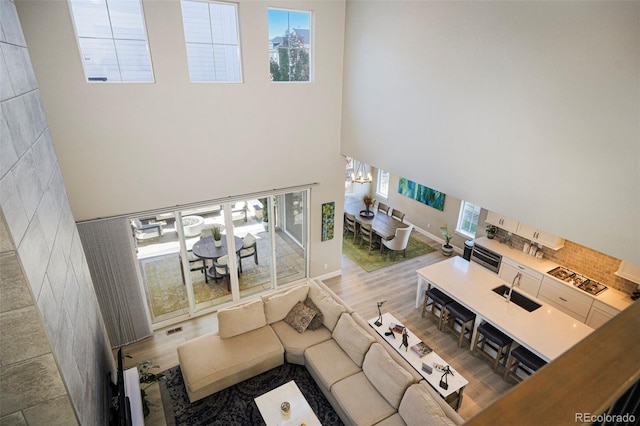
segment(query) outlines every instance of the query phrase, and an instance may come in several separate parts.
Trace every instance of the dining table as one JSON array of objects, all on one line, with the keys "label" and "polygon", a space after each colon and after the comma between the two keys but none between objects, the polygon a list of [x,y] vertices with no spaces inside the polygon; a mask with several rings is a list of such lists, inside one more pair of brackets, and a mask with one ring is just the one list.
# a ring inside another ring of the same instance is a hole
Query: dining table
[{"label": "dining table", "polygon": [[356,222],[360,224],[364,224],[371,225],[374,232],[382,238],[386,240],[392,239],[395,235],[397,229],[408,227],[408,225],[382,212],[375,211],[372,209],[370,210],[371,214],[367,215],[365,205],[362,201],[349,201],[345,200],[344,211],[349,214],[355,216]]},{"label": "dining table", "polygon": [[[192,252],[197,256],[204,259],[210,259],[215,261],[218,258],[228,254],[226,235],[225,237],[224,234],[221,240],[221,246],[217,247],[214,242],[213,237],[208,237],[202,238],[192,246]],[[243,240],[236,236],[234,236],[235,248],[236,251],[240,250],[243,244]]]}]

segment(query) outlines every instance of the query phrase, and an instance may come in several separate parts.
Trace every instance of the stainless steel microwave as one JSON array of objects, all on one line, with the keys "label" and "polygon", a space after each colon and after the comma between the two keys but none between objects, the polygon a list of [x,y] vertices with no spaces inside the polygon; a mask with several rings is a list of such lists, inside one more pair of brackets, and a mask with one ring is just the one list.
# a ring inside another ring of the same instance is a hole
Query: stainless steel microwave
[{"label": "stainless steel microwave", "polygon": [[481,246],[476,243],[474,246],[471,256],[471,260],[485,267],[493,272],[498,273],[500,268],[502,257],[501,255],[493,251]]}]

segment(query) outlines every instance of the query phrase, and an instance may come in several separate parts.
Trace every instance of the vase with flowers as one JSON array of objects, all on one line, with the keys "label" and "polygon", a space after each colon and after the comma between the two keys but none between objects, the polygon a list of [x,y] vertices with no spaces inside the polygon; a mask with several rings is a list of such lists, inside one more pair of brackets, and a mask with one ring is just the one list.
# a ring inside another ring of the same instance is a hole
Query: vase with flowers
[{"label": "vase with flowers", "polygon": [[373,198],[368,195],[365,195],[363,198],[363,202],[365,206],[365,215],[369,216],[373,214],[372,213],[370,209],[373,204]]}]

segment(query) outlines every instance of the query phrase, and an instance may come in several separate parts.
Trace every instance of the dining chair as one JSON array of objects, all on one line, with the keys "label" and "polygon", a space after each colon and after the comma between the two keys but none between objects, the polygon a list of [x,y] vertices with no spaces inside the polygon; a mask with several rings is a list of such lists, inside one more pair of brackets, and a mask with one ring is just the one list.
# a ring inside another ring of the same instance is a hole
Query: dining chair
[{"label": "dining chair", "polygon": [[380,241],[380,237],[373,231],[371,224],[360,224],[360,234],[361,238],[360,242],[359,247],[362,247],[362,242],[368,242],[368,254],[371,254],[372,249],[373,249],[375,244]]},{"label": "dining chair", "polygon": [[254,261],[257,266],[258,264],[257,241],[255,236],[249,232],[243,239],[243,245],[238,251],[239,270],[242,274],[242,258],[254,257]]},{"label": "dining chair", "polygon": [[404,216],[405,218],[405,213],[402,212],[394,208],[392,210],[392,217],[397,219],[403,222]]},{"label": "dining chair", "polygon": [[227,281],[227,287],[228,291],[231,291],[230,286],[230,273],[228,265],[228,255],[224,255],[214,260],[213,264],[214,265],[210,267],[210,274],[215,277],[220,278]]},{"label": "dining chair", "polygon": [[406,256],[406,249],[410,235],[413,225],[408,226],[410,227],[396,229],[395,235],[392,239],[388,240],[382,240],[381,252],[383,247],[387,247],[388,249],[393,251],[393,259],[395,259],[396,253],[398,251],[402,251],[405,258]]},{"label": "dining chair", "polygon": [[384,212],[387,216],[389,211],[389,206],[381,202],[378,202],[378,205],[377,210],[380,212]]},{"label": "dining chair", "polygon": [[[199,257],[194,254],[191,250],[187,250],[187,258],[189,265],[191,271],[199,271],[203,273],[205,278],[205,283],[208,283],[208,276],[206,272],[206,263],[205,259]],[[182,260],[179,254],[179,259],[181,271],[181,275],[183,280],[184,285],[184,276]]]},{"label": "dining chair", "polygon": [[344,233],[352,232],[353,234],[353,242],[355,243],[356,239],[357,231],[356,219],[355,216],[348,213],[345,213],[344,229]]}]

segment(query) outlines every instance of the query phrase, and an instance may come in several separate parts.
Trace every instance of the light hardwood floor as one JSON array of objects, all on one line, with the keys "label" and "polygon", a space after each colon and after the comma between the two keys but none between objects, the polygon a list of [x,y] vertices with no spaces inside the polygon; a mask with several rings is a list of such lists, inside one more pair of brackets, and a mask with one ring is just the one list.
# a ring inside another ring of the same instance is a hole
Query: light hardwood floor
[{"label": "light hardwood floor", "polygon": [[[510,383],[504,382],[499,374],[494,373],[487,361],[471,356],[466,339],[464,348],[458,348],[457,339],[453,335],[439,331],[435,322],[426,317],[421,318],[421,309],[415,309],[415,296],[417,277],[415,270],[446,258],[438,251],[379,270],[367,273],[345,256],[342,257],[342,276],[324,280],[329,287],[366,320],[377,316],[376,302],[382,300],[388,301],[383,305],[383,311],[389,311],[468,380],[469,384],[465,389],[462,405],[459,410],[461,416],[467,420],[514,386]],[[216,314],[209,314],[169,328],[156,331],[153,336],[124,348],[125,353],[132,357],[125,362],[128,367],[135,366],[136,361],[151,360],[160,367],[160,371],[178,365],[176,347],[181,343],[203,334],[217,330]],[[150,400],[157,404],[145,421],[145,425],[162,426],[166,425],[158,386],[154,385],[147,390]],[[437,243],[414,231],[411,235],[436,247]],[[166,332],[180,326],[182,331],[170,334]]]}]

